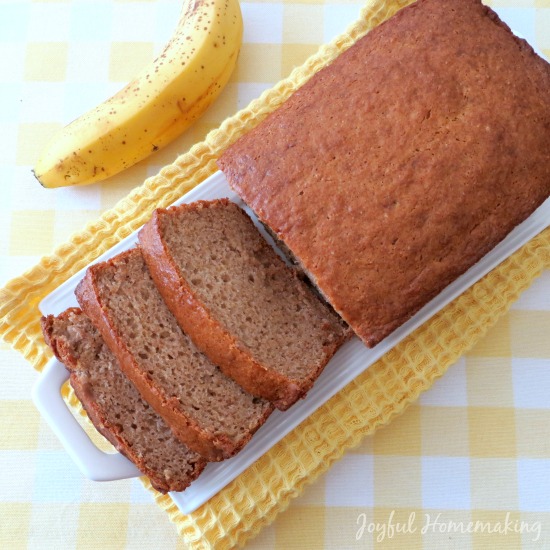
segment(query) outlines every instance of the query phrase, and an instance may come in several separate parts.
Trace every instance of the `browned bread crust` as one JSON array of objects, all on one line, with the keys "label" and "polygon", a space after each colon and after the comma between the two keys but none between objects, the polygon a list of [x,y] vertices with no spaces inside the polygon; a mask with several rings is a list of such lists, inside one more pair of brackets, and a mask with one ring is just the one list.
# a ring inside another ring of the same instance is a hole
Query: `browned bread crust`
[{"label": "browned bread crust", "polygon": [[[348,336],[348,331],[337,318],[283,262],[266,242],[243,210],[227,199],[211,201],[199,201],[156,211],[139,233],[140,246],[152,277],[163,298],[183,329],[209,358],[248,392],[271,401],[281,410],[285,410],[308,392],[328,361]],[[190,261],[189,254],[197,256],[203,265],[200,277],[215,283],[222,268],[226,280],[222,287],[242,290],[248,294],[237,301],[227,296],[226,301],[251,319],[248,325],[258,326],[265,316],[254,311],[247,302],[252,299],[259,310],[266,308],[273,299],[279,302],[284,317],[268,319],[270,341],[265,338],[254,346],[246,345],[235,332],[243,332],[239,323],[233,323],[233,331],[213,310],[220,296],[213,297],[201,287],[201,296],[184,273],[185,263]],[[288,348],[293,334],[281,335],[281,322],[286,330],[294,323],[307,324],[307,339],[301,343],[300,355],[290,354],[292,363],[301,365],[300,375],[287,373],[284,366],[277,370],[269,360],[259,361],[255,355],[258,347],[278,345],[278,354],[285,355],[285,344]],[[229,269],[217,262],[210,262],[210,246],[200,242],[201,227],[197,227],[207,216],[214,216],[218,225],[208,237],[224,244],[217,249],[227,259],[232,259],[236,265]],[[179,228],[178,236],[186,230],[186,226],[198,232],[200,236],[188,236],[193,245],[186,257],[176,244],[169,244],[166,233],[168,224]],[[285,292],[274,297],[270,291],[265,299],[262,291],[272,283],[275,276],[280,287],[283,280]],[[245,273],[247,269],[254,272],[249,285]],[[311,354],[305,353],[310,348],[314,349]]]},{"label": "browned bread crust", "polygon": [[491,10],[476,0],[419,0],[376,28],[300,88],[280,108],[229,148],[217,162],[231,185],[269,228],[285,243],[326,298],[369,347],[378,343],[487,253],[550,195],[550,66],[533,52],[528,44],[516,38]]},{"label": "browned bread crust", "polygon": [[[183,491],[202,471],[207,463],[199,455],[191,451],[175,438],[159,416],[143,402],[139,394],[123,374],[114,356],[104,343],[92,324],[78,308],[70,308],[56,317],[49,315],[40,319],[45,340],[56,356],[66,367],[70,374],[70,383],[95,427],[115,448],[129,459],[149,478],[152,485],[158,492]],[[140,419],[145,420],[139,427],[139,434],[128,434],[128,425],[133,423],[137,408],[140,412]],[[158,457],[152,459],[151,454],[155,452],[167,455],[167,459],[158,465]],[[104,404],[114,396],[117,402],[117,410]],[[97,383],[97,377],[104,379],[102,383]],[[71,330],[78,336],[71,337]],[[130,409],[122,410],[125,404]],[[151,444],[157,449],[150,449]]]},{"label": "browned bread crust", "polygon": [[[243,433],[236,437],[232,437],[223,432],[218,432],[205,428],[198,415],[192,416],[185,404],[191,394],[198,388],[207,393],[213,389],[214,379],[197,370],[195,380],[181,393],[176,389],[171,394],[154,379],[155,374],[150,369],[155,367],[149,365],[149,360],[138,357],[120,332],[125,320],[105,304],[105,294],[100,291],[99,279],[104,270],[114,273],[124,261],[138,265],[139,273],[128,273],[127,279],[130,288],[140,277],[151,277],[142,266],[141,252],[139,248],[133,248],[120,254],[110,260],[91,266],[75,291],[78,302],[84,311],[91,319],[118,360],[123,371],[134,384],[146,402],[152,406],[171,428],[175,435],[191,449],[210,461],[219,461],[233,456],[248,442],[254,433],[265,421],[274,408],[265,401],[252,399],[252,396],[240,396],[242,391],[233,381],[228,379],[212,365],[210,374],[227,386],[228,398],[242,399],[248,408],[245,414],[248,423],[242,427]],[[137,323],[147,327],[153,317],[162,315],[166,318],[171,317],[162,299],[154,297],[153,308],[148,312],[149,318],[140,318]],[[192,345],[173,321],[172,325],[163,327],[168,331],[172,331],[172,336],[180,341],[181,346]],[[147,291],[152,294],[158,292],[150,285]],[[173,381],[174,388],[181,382],[177,380]],[[209,360],[203,358],[205,366]],[[195,405],[200,408],[200,402]],[[191,354],[198,352],[191,350]]]}]

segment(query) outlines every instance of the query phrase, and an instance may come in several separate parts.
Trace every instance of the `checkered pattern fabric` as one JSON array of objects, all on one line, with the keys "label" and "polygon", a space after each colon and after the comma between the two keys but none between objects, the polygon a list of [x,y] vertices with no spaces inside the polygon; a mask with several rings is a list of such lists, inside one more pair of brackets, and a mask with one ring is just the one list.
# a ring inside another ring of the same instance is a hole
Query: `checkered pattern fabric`
[{"label": "checkered pattern fabric", "polygon": [[[246,547],[259,549],[324,548],[550,548],[550,274],[546,271],[487,335],[403,415],[365,440],[315,482]],[[353,2],[290,1],[241,3],[246,31],[239,66],[221,97],[191,130],[163,151],[103,184],[73,189],[43,190],[30,173],[39,152],[53,131],[117,90],[159,51],[175,25],[181,5],[173,1],[76,1],[21,1],[0,3],[0,225],[0,284],[24,271],[144,180],[205,136],[207,132],[287,74],[356,18],[362,4]],[[30,389],[37,375],[18,354],[0,342],[0,548],[184,548],[183,542],[162,511],[137,480],[98,484],[84,479],[30,402]],[[550,59],[550,0],[503,0],[491,2],[508,22]]]}]

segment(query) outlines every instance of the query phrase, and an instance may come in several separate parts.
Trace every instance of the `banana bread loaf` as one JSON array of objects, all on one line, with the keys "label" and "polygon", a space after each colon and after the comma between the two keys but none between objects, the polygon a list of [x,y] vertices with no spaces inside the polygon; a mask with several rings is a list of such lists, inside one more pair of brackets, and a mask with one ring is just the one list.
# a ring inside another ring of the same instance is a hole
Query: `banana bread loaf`
[{"label": "banana bread loaf", "polygon": [[369,347],[378,343],[487,253],[550,195],[550,66],[478,0],[419,0],[378,26],[302,86],[282,106],[225,151],[218,163],[232,187],[288,248],[326,298]]},{"label": "banana bread loaf", "polygon": [[156,211],[139,233],[140,246],[150,272],[162,296],[184,331],[209,358],[250,393],[272,401],[279,409],[286,409],[307,393],[329,360],[345,339],[349,331],[337,317],[275,252],[242,209],[227,199],[211,201],[201,201]]},{"label": "banana bread loaf", "polygon": [[246,392],[235,382],[226,376],[195,347],[189,338],[180,328],[161,297],[148,271],[139,248],[134,248],[120,254],[108,261],[91,266],[76,290],[77,299],[82,308],[102,334],[106,343],[117,358],[122,369],[144,398],[164,419],[181,441],[210,461],[218,461],[231,456],[238,452],[265,421],[273,409],[271,404]]},{"label": "banana bread loaf", "polygon": [[77,308],[70,308],[56,317],[50,315],[42,318],[42,329],[46,341],[56,356],[70,372],[70,383],[95,427],[123,454],[135,464],[150,480],[154,488],[163,493],[170,491],[182,491],[199,475],[206,465],[206,461],[196,453],[190,450],[176,438],[163,420],[141,397],[133,385],[122,372],[117,361],[88,317]]}]

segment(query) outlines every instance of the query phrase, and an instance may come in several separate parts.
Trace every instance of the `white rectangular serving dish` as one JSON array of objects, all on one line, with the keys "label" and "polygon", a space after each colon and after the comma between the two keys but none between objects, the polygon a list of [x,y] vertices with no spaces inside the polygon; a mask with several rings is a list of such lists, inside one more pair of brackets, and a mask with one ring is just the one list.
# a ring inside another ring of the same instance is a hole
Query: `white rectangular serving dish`
[{"label": "white rectangular serving dish", "polygon": [[[190,513],[203,504],[241,473],[318,408],[414,330],[550,224],[550,198],[534,213],[480,261],[448,287],[406,323],[372,349],[365,347],[357,337],[345,344],[331,360],[305,399],[297,403],[286,412],[275,411],[246,447],[237,456],[222,462],[209,464],[199,478],[184,492],[170,494],[182,513]],[[32,392],[35,403],[85,476],[95,480],[108,480],[121,479],[141,475],[134,465],[121,455],[104,453],[95,447],[68,409],[60,394],[60,387],[69,376],[61,362],[53,359],[48,364]],[[174,204],[191,202],[202,199],[208,200],[225,197],[243,206],[242,200],[230,189],[222,172],[217,172]],[[78,306],[73,291],[84,274],[84,268],[41,301],[40,309],[43,314],[58,314],[70,306]],[[133,246],[137,241],[137,231],[95,260],[103,261]],[[266,238],[273,243],[251,212],[247,210]]]}]

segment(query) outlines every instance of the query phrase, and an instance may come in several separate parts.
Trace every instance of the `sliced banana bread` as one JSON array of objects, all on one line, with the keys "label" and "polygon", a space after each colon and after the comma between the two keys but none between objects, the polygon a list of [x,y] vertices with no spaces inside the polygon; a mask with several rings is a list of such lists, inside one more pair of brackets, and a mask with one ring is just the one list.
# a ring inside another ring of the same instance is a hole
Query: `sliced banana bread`
[{"label": "sliced banana bread", "polygon": [[235,382],[224,374],[194,346],[190,339],[180,328],[158,291],[150,275],[139,248],[133,248],[105,262],[90,266],[75,292],[83,311],[88,314],[119,361],[122,369],[135,385],[143,397],[164,419],[181,441],[210,461],[218,461],[233,455],[244,446],[273,410],[272,404],[246,392]]},{"label": "sliced banana bread", "polygon": [[88,317],[79,308],[70,308],[56,317],[51,315],[42,318],[42,329],[46,341],[56,356],[70,372],[70,383],[96,428],[123,454],[133,462],[150,480],[154,488],[163,493],[170,491],[182,491],[199,475],[206,465],[206,461],[178,440],[163,420],[142,398],[134,386],[122,372],[117,361]]},{"label": "sliced banana bread", "polygon": [[286,409],[309,390],[330,358],[347,337],[348,331],[339,319],[283,261],[265,240],[252,221],[238,205],[226,199],[211,201],[204,201],[158,210],[139,233],[140,245],[151,274],[165,301],[183,329],[209,358],[250,393],[271,400],[279,409]]}]

